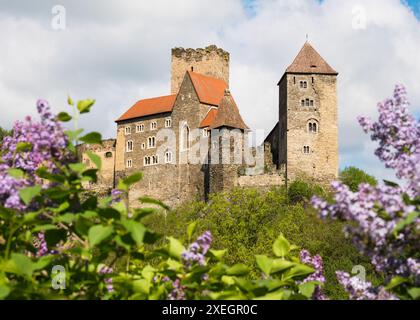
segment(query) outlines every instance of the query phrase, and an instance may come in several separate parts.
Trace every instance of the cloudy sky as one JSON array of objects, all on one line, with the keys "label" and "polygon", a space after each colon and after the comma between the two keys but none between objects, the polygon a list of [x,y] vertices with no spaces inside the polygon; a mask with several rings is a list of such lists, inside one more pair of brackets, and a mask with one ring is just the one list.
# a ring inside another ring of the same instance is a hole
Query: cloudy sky
[{"label": "cloudy sky", "polygon": [[[278,98],[276,84],[303,44],[307,34],[311,43],[330,64],[340,72],[338,90],[339,101],[340,167],[356,165],[381,178],[389,178],[389,174],[372,154],[375,146],[360,129],[356,121],[357,114],[376,116],[376,103],[391,95],[394,84],[401,83],[407,86],[412,112],[420,116],[420,1],[378,0],[230,0],[179,0],[175,1],[91,0],[36,0],[0,0],[0,127],[10,128],[14,121],[28,114],[35,114],[35,102],[38,97],[48,99],[56,111],[68,108],[65,103],[68,93],[75,99],[91,97],[97,100],[94,110],[82,122],[82,126],[99,131],[106,137],[114,137],[116,128],[113,121],[138,99],[170,93],[170,49],[176,46],[197,48],[215,44],[231,53],[231,89],[248,126],[270,131],[278,116]],[[65,12],[65,19],[57,20]]]}]

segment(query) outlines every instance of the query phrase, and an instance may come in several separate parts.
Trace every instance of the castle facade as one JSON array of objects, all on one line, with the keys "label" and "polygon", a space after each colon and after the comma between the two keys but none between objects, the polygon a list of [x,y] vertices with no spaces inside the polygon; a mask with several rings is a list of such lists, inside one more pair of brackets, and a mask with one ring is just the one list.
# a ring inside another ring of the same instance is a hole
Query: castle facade
[{"label": "castle facade", "polygon": [[113,188],[118,179],[137,171],[144,172],[144,179],[131,189],[128,197],[134,206],[138,197],[147,195],[173,205],[190,200],[206,200],[211,193],[228,190],[236,186],[265,188],[283,184],[302,175],[321,182],[328,182],[338,177],[337,91],[336,86],[337,74],[307,41],[291,65],[285,71],[278,84],[279,94],[278,122],[265,139],[263,145],[256,147],[248,147],[248,136],[250,132],[229,89],[229,53],[215,46],[209,46],[203,49],[173,48],[171,58],[171,90],[169,95],[139,100],[116,120],[117,128],[116,139],[105,140],[101,146],[79,145],[79,153],[82,161],[91,166],[85,151],[89,150],[101,156],[103,164],[97,184],[89,186],[105,192]]}]

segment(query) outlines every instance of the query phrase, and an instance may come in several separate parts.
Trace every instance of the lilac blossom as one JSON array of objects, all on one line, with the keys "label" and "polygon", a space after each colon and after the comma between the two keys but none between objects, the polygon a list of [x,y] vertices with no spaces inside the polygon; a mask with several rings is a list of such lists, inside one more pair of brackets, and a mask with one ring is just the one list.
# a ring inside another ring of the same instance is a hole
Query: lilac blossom
[{"label": "lilac blossom", "polygon": [[[21,201],[19,195],[19,190],[25,187],[37,184],[46,187],[45,183],[40,178],[36,176],[35,172],[42,166],[47,168],[51,172],[57,170],[56,162],[62,163],[72,159],[72,155],[67,151],[68,139],[62,127],[55,117],[51,112],[47,102],[43,100],[38,100],[37,107],[41,119],[40,123],[27,116],[24,121],[18,121],[14,124],[12,136],[6,136],[3,140],[1,148],[0,175],[0,204],[7,208],[17,209],[21,211],[27,208]],[[23,177],[16,177],[9,174],[9,170],[13,168],[22,170],[25,174]],[[18,147],[26,143],[26,150],[17,151]]]},{"label": "lilac blossom", "polygon": [[[105,282],[107,291],[110,293],[114,292],[113,281],[111,277],[105,277],[104,282]],[[101,267],[98,273],[101,275],[113,274],[113,268],[106,266],[102,266],[104,267]]]},{"label": "lilac blossom", "polygon": [[49,252],[46,240],[45,239],[45,234],[43,233],[38,233],[36,241],[34,245],[35,248],[37,249],[36,256],[39,257],[46,255]]},{"label": "lilac blossom", "polygon": [[338,281],[343,287],[349,295],[350,299],[355,300],[398,300],[398,298],[393,295],[389,293],[382,287],[375,288],[370,282],[363,280],[356,276],[351,277],[347,272],[337,271],[336,274]]},{"label": "lilac blossom", "polygon": [[186,300],[185,292],[185,288],[181,283],[180,279],[178,277],[172,284],[173,289],[172,290],[168,295],[168,300]]},{"label": "lilac blossom", "polygon": [[121,201],[122,199],[122,195],[125,193],[121,190],[117,189],[112,189],[111,193],[112,201],[111,199],[111,204],[113,203],[117,203]]},{"label": "lilac blossom", "polygon": [[[323,261],[321,255],[316,255],[312,257],[309,252],[310,251],[305,250],[301,250],[300,255],[300,261],[305,264],[312,266],[316,270],[312,274],[305,278],[301,283],[304,283],[312,281],[317,281],[324,284],[326,280],[324,274]],[[320,285],[316,285],[312,299],[317,300],[325,300],[328,298],[322,293]]]},{"label": "lilac blossom", "polygon": [[200,265],[205,265],[205,256],[209,249],[211,245],[212,241],[212,235],[210,231],[206,231],[198,237],[196,241],[190,244],[187,250],[182,253],[182,259],[186,268],[191,267],[194,263],[198,263]]}]

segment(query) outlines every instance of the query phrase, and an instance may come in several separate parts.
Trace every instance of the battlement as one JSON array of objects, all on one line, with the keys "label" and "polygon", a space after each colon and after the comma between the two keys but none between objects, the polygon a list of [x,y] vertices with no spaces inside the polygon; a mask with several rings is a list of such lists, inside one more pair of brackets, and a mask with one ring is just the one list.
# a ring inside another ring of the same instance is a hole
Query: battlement
[{"label": "battlement", "polygon": [[197,49],[177,47],[173,48],[171,54],[171,94],[176,94],[178,91],[182,82],[186,71],[191,71],[224,80],[229,85],[229,70],[230,54],[221,48],[219,48],[215,45],[210,45],[204,48],[197,48]]}]

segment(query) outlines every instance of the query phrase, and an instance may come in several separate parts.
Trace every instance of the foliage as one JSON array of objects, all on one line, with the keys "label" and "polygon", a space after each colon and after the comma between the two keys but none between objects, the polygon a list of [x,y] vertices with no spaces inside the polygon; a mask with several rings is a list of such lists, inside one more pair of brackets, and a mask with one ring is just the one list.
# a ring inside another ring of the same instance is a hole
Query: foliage
[{"label": "foliage", "polygon": [[288,197],[290,202],[295,204],[301,202],[308,202],[313,195],[317,195],[321,196],[325,195],[323,188],[317,184],[301,180],[295,180],[289,185],[288,192]]},{"label": "foliage", "polygon": [[11,135],[12,133],[11,131],[4,129],[0,127],[0,147],[4,138],[5,137]]},{"label": "foliage", "polygon": [[[225,193],[213,194],[209,202],[191,202],[183,205],[170,212],[160,212],[146,217],[144,223],[152,229],[164,234],[169,231],[175,236],[182,239],[188,240],[184,230],[191,221],[197,221],[196,233],[211,229],[214,240],[214,248],[227,250],[225,257],[226,261],[231,264],[243,263],[251,267],[250,277],[256,279],[261,275],[254,261],[254,255],[261,254],[270,254],[272,245],[280,232],[293,243],[314,253],[318,253],[324,260],[326,281],[324,288],[325,294],[332,299],[343,299],[347,296],[336,279],[335,271],[342,269],[351,269],[356,265],[363,265],[367,271],[373,271],[367,260],[360,255],[348,239],[341,232],[344,224],[338,221],[324,221],[315,216],[315,212],[311,207],[305,208],[305,203],[292,204],[288,203],[285,187],[271,189],[267,192],[260,192],[256,190],[239,188]],[[373,282],[377,281],[373,272],[369,272]]]},{"label": "foliage", "polygon": [[[93,104],[94,100],[83,100],[75,104],[69,97],[68,103],[76,108],[73,116],[63,112],[56,116],[51,115],[47,102],[40,100],[37,105],[42,120],[36,123],[29,118],[15,125],[13,136],[6,139],[1,151],[2,159],[0,170],[2,185],[0,192],[0,299],[11,299],[204,299],[250,298],[273,299],[301,299],[316,298],[322,285],[322,265],[311,258],[307,263],[301,262],[294,247],[281,234],[276,240],[272,248],[273,254],[256,256],[256,262],[262,273],[256,280],[246,276],[250,268],[242,264],[228,265],[223,262],[223,256],[226,251],[209,249],[213,239],[211,232],[205,232],[187,247],[179,240],[172,236],[161,236],[143,223],[146,216],[156,214],[156,208],[128,208],[125,202],[130,187],[142,178],[142,174],[136,173],[119,181],[117,190],[113,190],[110,196],[101,199],[84,188],[85,184],[96,181],[98,170],[101,166],[100,159],[92,154],[88,154],[97,168],[88,168],[82,163],[76,163],[74,142],[81,141],[92,143],[101,143],[100,133],[82,134],[83,130],[64,131],[59,121],[67,121],[89,111]],[[140,198],[142,203],[150,203],[166,211],[166,206],[152,199]],[[187,226],[188,238],[192,239],[195,223]],[[124,267],[116,262],[126,261]]]},{"label": "foliage", "polygon": [[333,205],[314,196],[312,203],[322,217],[330,217],[350,222],[345,230],[361,253],[369,257],[377,272],[383,273],[384,282],[377,286],[361,279],[356,279],[341,271],[337,272],[338,279],[352,299],[420,299],[420,249],[419,245],[420,225],[419,213],[420,209],[420,122],[408,113],[405,88],[401,86],[396,86],[393,98],[378,104],[379,118],[377,122],[373,122],[369,119],[360,116],[359,121],[366,133],[370,132],[372,141],[380,141],[375,153],[387,168],[395,170],[396,176],[406,182],[403,186],[387,181],[377,186],[373,186],[365,183],[360,184],[357,191],[353,192],[345,185],[336,181],[331,185],[335,193]]},{"label": "foliage", "polygon": [[377,180],[372,176],[360,169],[352,166],[350,166],[341,171],[340,174],[339,180],[344,184],[348,186],[350,190],[354,192],[358,190],[359,185],[362,183],[366,183],[370,185],[375,186],[377,185]]}]

